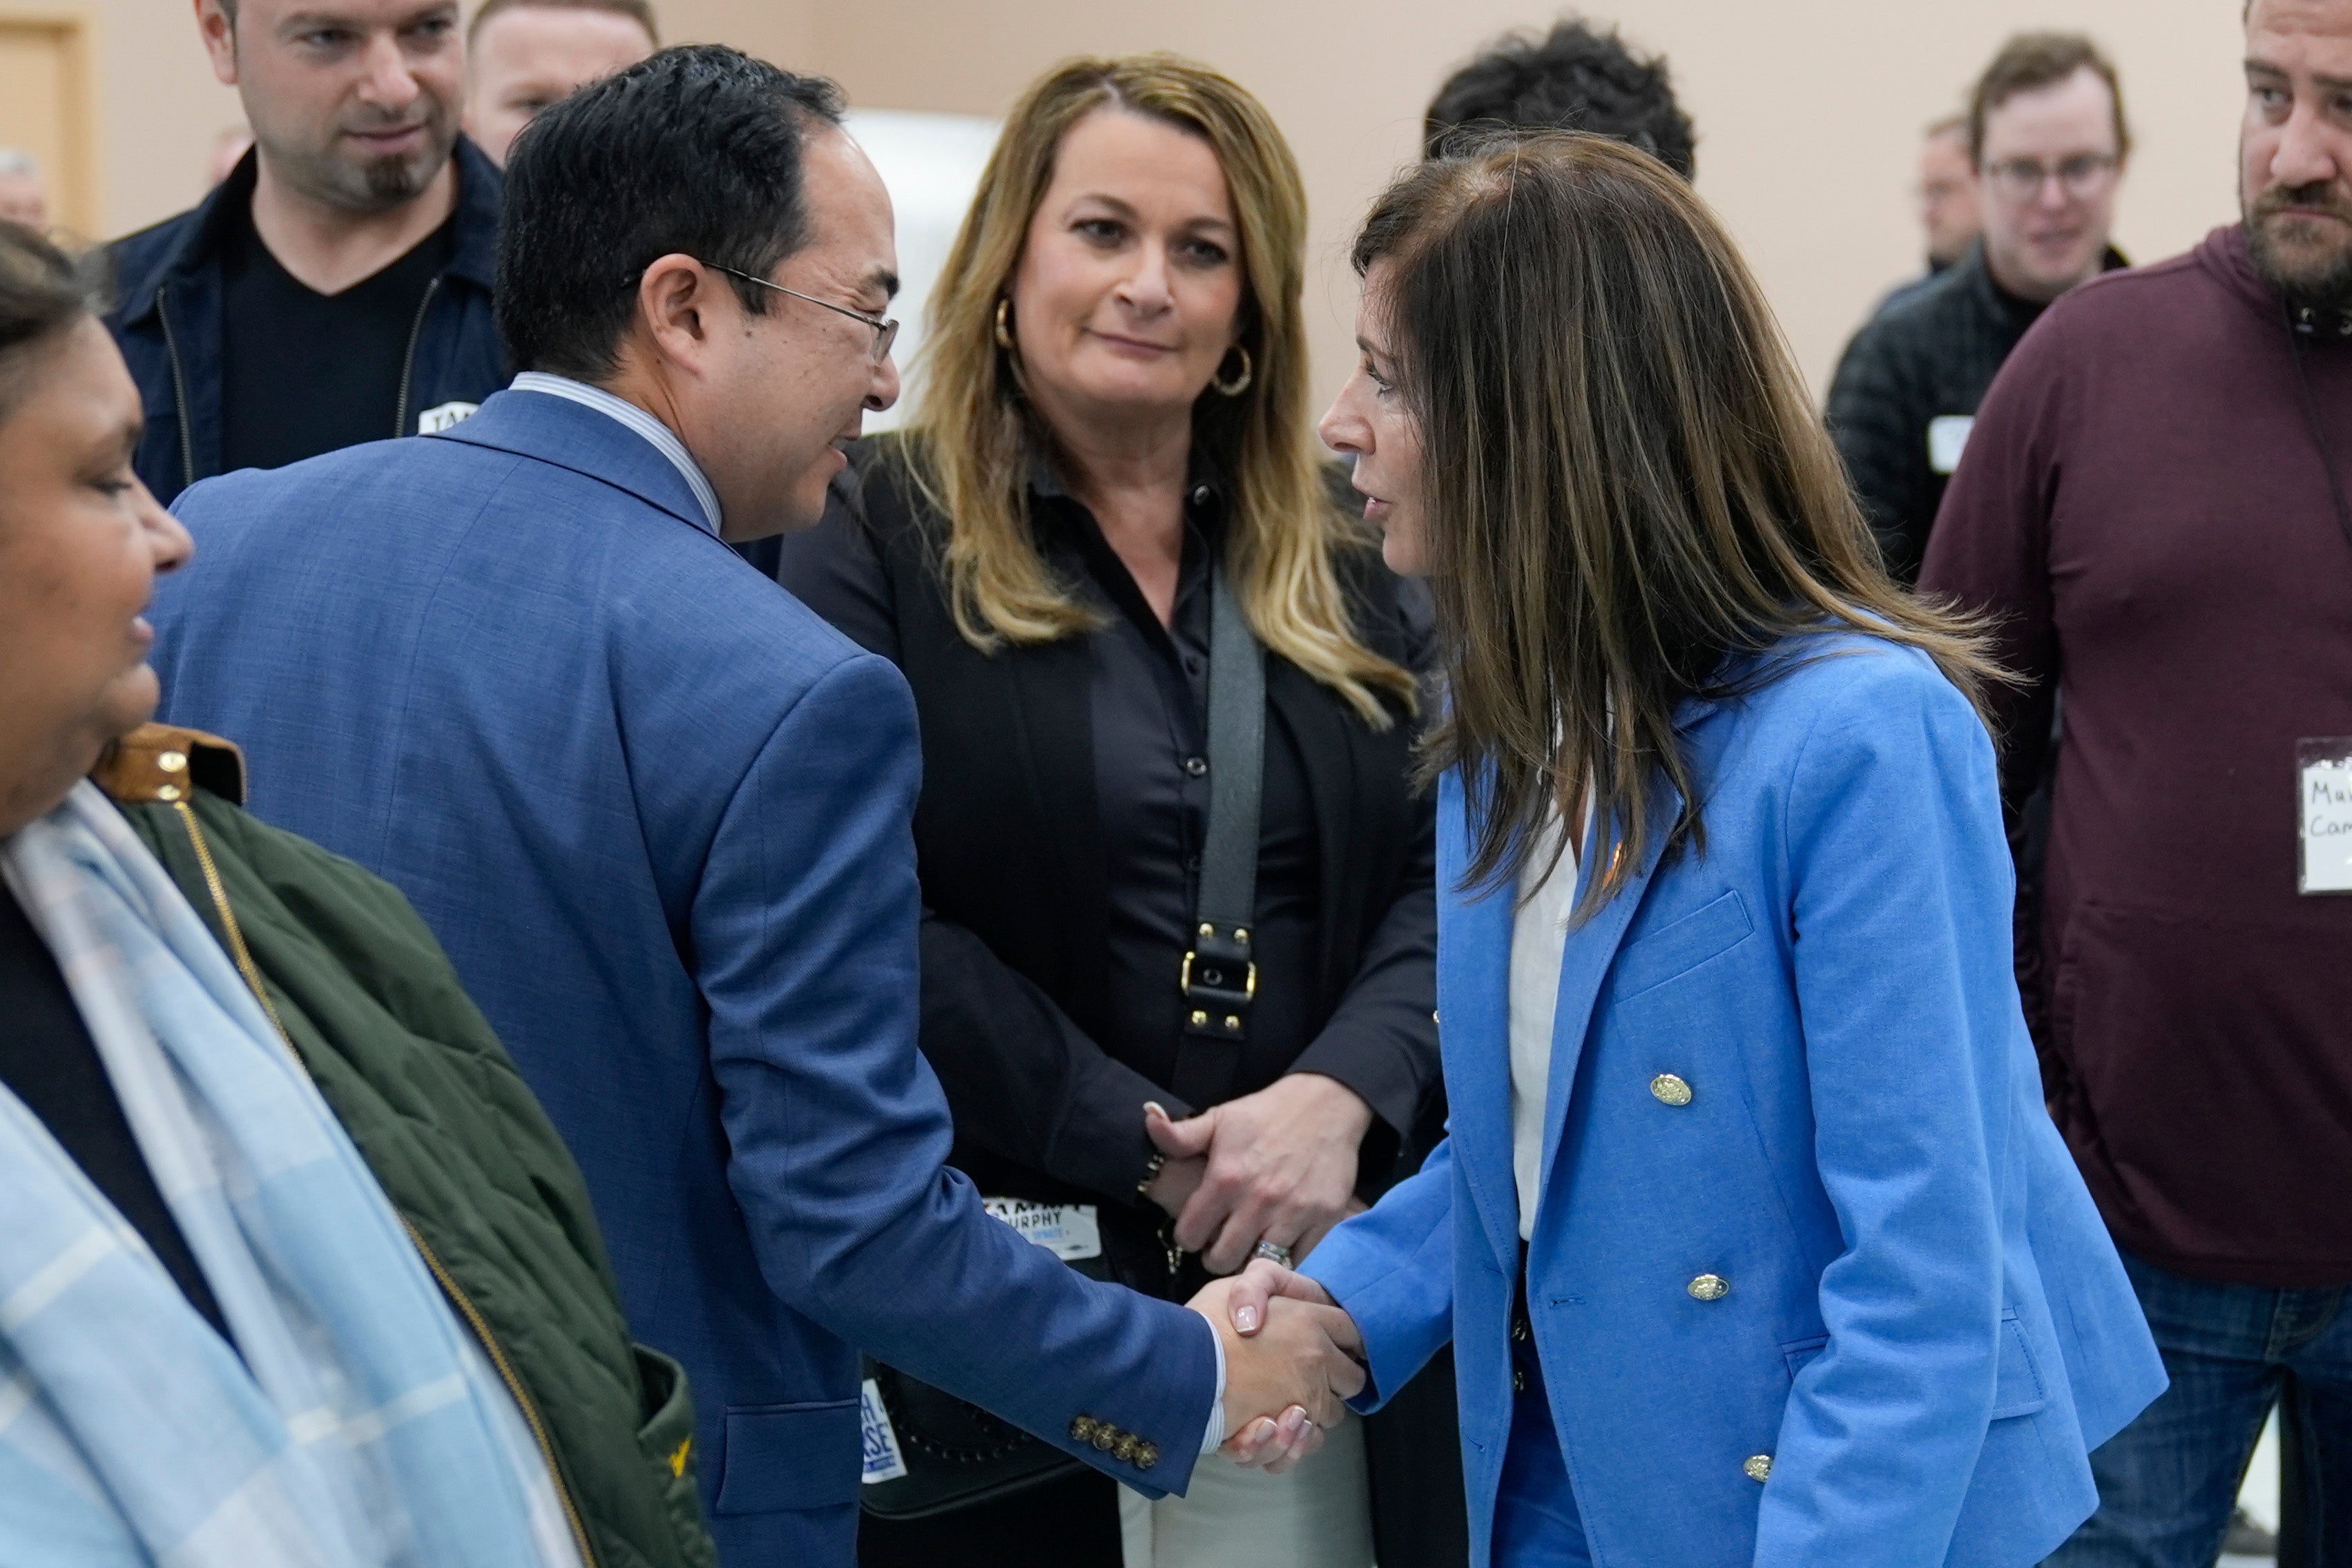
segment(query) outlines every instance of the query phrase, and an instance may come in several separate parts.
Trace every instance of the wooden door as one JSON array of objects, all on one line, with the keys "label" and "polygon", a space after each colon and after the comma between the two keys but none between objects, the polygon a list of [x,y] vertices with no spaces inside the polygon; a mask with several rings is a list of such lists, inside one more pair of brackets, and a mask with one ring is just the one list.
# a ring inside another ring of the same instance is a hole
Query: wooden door
[{"label": "wooden door", "polygon": [[82,238],[95,237],[100,219],[94,146],[94,105],[89,72],[89,26],[87,17],[69,12],[18,10],[0,3],[0,147],[21,148],[37,159],[47,184],[52,224]]}]

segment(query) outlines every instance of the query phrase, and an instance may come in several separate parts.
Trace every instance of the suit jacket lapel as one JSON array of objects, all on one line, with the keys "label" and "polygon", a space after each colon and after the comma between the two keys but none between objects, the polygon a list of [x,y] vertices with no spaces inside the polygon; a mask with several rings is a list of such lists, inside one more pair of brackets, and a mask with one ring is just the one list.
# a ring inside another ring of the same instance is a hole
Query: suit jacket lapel
[{"label": "suit jacket lapel", "polygon": [[1511,1151],[1507,986],[1516,889],[1507,883],[1470,895],[1460,887],[1469,854],[1465,794],[1458,773],[1448,771],[1439,783],[1437,852],[1439,915],[1438,1008],[1453,1150],[1497,1260],[1507,1269],[1517,1260],[1517,1222]]},{"label": "suit jacket lapel", "polygon": [[[1640,862],[1621,891],[1582,925],[1569,932],[1557,1001],[1545,1116],[1545,1142],[1540,1166],[1543,1190],[1548,1192],[1557,1164],[1567,1112],[1597,998],[1664,852],[1666,836],[1681,810],[1681,796],[1661,772],[1655,777],[1659,794],[1653,806],[1650,832]],[[1602,854],[1617,852],[1602,846],[1603,824],[1596,823],[1580,862],[1583,878],[1600,873]]]}]

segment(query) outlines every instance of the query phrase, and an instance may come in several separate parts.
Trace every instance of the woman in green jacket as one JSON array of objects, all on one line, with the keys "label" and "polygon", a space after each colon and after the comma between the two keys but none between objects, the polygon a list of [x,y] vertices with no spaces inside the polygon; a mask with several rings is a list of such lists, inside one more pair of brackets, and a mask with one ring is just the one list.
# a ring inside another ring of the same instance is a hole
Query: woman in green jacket
[{"label": "woman in green jacket", "polygon": [[0,1561],[73,1565],[163,1561],[215,1568],[299,1563],[700,1568],[715,1560],[694,1493],[688,1397],[675,1363],[631,1343],[581,1176],[422,923],[387,883],[241,812],[242,759],[226,742],[146,724],[157,699],[143,612],[155,574],[184,563],[192,543],[131,474],[142,410],[81,267],[28,230],[0,223]]}]

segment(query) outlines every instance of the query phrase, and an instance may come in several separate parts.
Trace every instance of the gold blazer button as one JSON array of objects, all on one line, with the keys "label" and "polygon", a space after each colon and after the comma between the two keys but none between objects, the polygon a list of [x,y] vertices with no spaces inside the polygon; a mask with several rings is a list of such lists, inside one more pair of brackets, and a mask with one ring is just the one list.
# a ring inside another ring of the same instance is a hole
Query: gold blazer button
[{"label": "gold blazer button", "polygon": [[1655,1099],[1670,1107],[1682,1107],[1690,1104],[1694,1097],[1693,1090],[1687,1082],[1676,1074],[1664,1073],[1653,1078],[1648,1088]]},{"label": "gold blazer button", "polygon": [[1709,1273],[1697,1276],[1686,1287],[1690,1296],[1701,1301],[1714,1301],[1721,1299],[1729,1293],[1730,1287],[1727,1281],[1718,1275]]}]

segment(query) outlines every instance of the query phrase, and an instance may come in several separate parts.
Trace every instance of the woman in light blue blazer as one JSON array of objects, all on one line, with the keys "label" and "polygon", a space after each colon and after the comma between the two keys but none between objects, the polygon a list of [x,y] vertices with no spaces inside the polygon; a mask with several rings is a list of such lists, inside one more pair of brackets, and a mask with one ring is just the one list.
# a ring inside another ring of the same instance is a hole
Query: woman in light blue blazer
[{"label": "woman in light blue blazer", "polygon": [[[1994,679],[1969,625],[1892,586],[1763,298],[1720,225],[1690,190],[1647,156],[1604,140],[1558,135],[1495,142],[1411,171],[1378,203],[1358,244],[1362,361],[1325,421],[1396,569],[1429,577],[1445,643],[1446,715],[1427,746],[1440,800],[1440,1009],[1452,1135],[1418,1175],[1326,1239],[1297,1276],[1258,1262],[1235,1299],[1237,1321],[1272,1291],[1337,1301],[1361,1332],[1371,1408],[1451,1339],[1455,1348],[1475,1561],[1633,1568],[1938,1564],[2024,1568],[2058,1545],[2097,1503],[2086,1455],[2160,1392],[2166,1378],[2118,1259],[2046,1113],[2011,972],[2012,874],[1977,692]],[[1270,1458],[1314,1439],[1258,1426]]]}]

